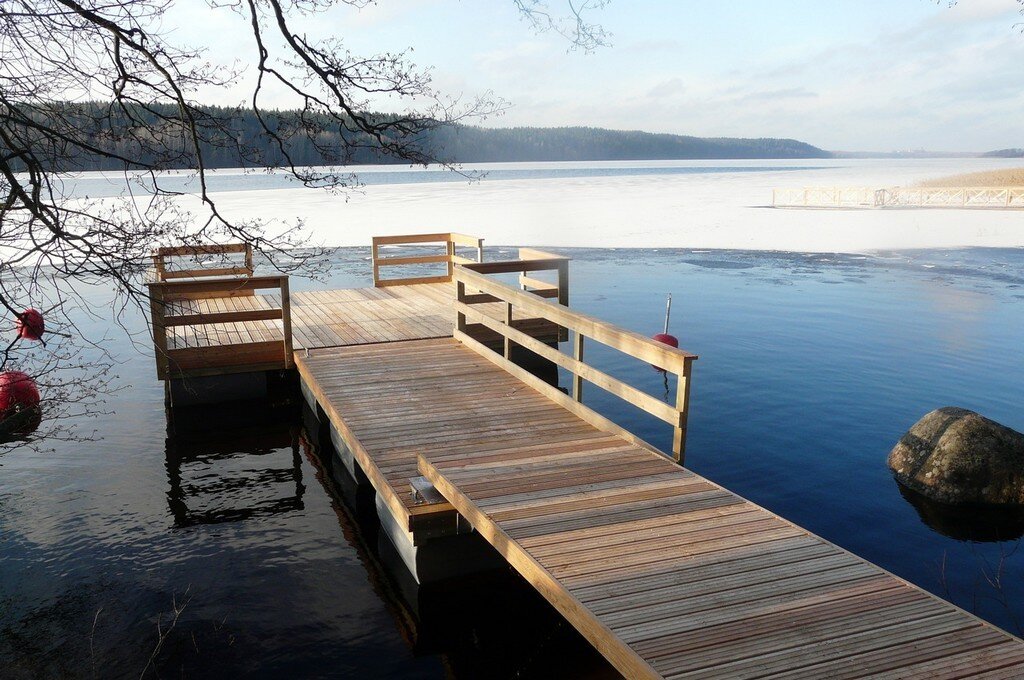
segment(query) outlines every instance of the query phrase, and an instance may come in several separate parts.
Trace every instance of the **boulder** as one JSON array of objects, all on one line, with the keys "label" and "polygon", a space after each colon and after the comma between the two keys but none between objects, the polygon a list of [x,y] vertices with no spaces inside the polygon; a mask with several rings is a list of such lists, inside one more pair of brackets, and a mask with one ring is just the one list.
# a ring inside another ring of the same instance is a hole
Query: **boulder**
[{"label": "boulder", "polygon": [[928,413],[904,435],[889,454],[888,464],[896,479],[907,487],[935,501],[959,504],[1024,505],[1024,435],[967,409],[944,407]]}]

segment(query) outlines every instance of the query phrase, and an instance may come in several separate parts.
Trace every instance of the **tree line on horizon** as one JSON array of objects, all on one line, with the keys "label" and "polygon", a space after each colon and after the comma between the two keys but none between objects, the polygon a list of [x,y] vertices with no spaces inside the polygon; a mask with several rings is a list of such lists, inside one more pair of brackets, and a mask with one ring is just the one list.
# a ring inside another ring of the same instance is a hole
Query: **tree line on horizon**
[{"label": "tree line on horizon", "polygon": [[[771,138],[713,138],[586,127],[530,127],[488,128],[457,124],[429,126],[414,140],[428,156],[439,161],[467,163],[498,162],[778,158],[830,158],[833,154],[799,140]],[[295,165],[312,166],[362,164],[409,164],[409,159],[389,156],[385,148],[369,139],[353,139],[353,133],[297,111],[264,111],[264,123],[269,121],[277,134],[268,136],[254,111],[210,106],[200,108],[207,118],[195,121],[198,126],[208,126],[210,133],[203,135],[203,162],[207,168],[273,166],[286,165],[286,154]],[[134,159],[142,166],[150,166],[157,160],[146,151],[156,142],[162,149],[179,151],[162,157],[174,159],[161,169],[195,168],[195,155],[181,126],[168,126],[165,121],[177,113],[172,105],[139,106],[119,114],[96,102],[63,104],[62,115],[77,122],[78,132],[86,135],[91,146],[105,153],[91,153],[76,146],[51,157],[61,159],[62,171],[124,169],[123,157]],[[379,119],[387,119],[387,114],[366,114]]]}]

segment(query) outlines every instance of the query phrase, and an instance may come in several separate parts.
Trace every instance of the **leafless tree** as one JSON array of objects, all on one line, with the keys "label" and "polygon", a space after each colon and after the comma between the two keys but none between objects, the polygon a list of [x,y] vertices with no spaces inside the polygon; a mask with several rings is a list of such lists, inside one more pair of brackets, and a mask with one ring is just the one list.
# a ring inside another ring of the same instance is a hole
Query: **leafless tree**
[{"label": "leafless tree", "polygon": [[[51,416],[93,411],[109,383],[112,361],[97,338],[84,333],[75,313],[96,313],[96,304],[83,290],[98,286],[118,292],[115,317],[144,298],[143,275],[153,248],[216,242],[246,242],[284,271],[309,272],[322,255],[299,225],[227,219],[206,186],[209,155],[226,151],[251,170],[280,166],[303,185],[338,190],[352,185],[352,176],[321,167],[304,167],[292,157],[299,143],[312,146],[326,165],[343,165],[364,149],[411,165],[445,161],[424,144],[425,134],[437,127],[499,113],[506,104],[489,94],[469,99],[446,97],[432,86],[429,69],[419,68],[404,54],[353,55],[338,38],[313,38],[292,24],[340,5],[362,8],[373,0],[208,0],[210,12],[233,12],[250,39],[251,57],[228,66],[211,62],[205,49],[181,45],[163,21],[176,0],[1,0],[0,5],[0,320],[5,338],[22,309],[47,308],[48,347],[22,342],[7,349],[1,369],[20,368],[48,381],[46,392],[80,406],[46,411]],[[536,30],[556,30],[585,51],[605,41],[604,32],[584,19],[584,13],[605,2],[564,0],[569,6],[559,17],[541,0],[512,0]],[[126,190],[124,199],[90,199],[74,195],[69,184],[76,172],[97,167],[116,168]],[[194,174],[199,210],[186,211],[161,171],[186,167]],[[260,136],[277,150],[273,163],[232,127],[242,113],[257,119]],[[202,106],[201,92],[249,86],[247,101],[232,109]],[[267,89],[289,94],[295,110],[284,112],[264,106]],[[371,113],[385,101],[390,113]]]}]

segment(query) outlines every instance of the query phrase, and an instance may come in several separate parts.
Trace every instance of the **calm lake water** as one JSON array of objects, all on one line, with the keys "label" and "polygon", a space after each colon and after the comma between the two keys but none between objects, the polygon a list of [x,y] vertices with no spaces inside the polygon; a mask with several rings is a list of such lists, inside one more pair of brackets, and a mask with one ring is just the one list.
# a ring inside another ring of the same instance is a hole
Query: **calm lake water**
[{"label": "calm lake water", "polygon": [[[4,677],[332,677],[565,677],[610,675],[610,668],[528,586],[510,572],[427,589],[406,602],[401,578],[394,578],[364,497],[346,497],[303,433],[303,415],[294,408],[214,408],[166,413],[150,354],[134,349],[126,338],[115,335],[111,345],[125,360],[118,380],[129,388],[110,398],[111,415],[87,424],[98,438],[41,452],[18,448],[0,455],[0,655]],[[684,347],[701,355],[695,366],[687,464],[697,472],[1018,635],[1024,610],[1024,561],[1016,527],[1004,517],[952,515],[903,495],[884,464],[891,446],[923,413],[943,405],[964,406],[1023,430],[1024,250],[971,250],[886,253],[871,257],[718,251],[572,250],[572,306],[648,335],[661,330],[665,293],[673,293],[672,328]],[[586,401],[659,446],[670,446],[669,429],[590,389]],[[329,282],[293,283],[293,288],[369,285],[369,249],[339,249]],[[650,368],[587,349],[595,363],[658,395],[663,379]]]}]

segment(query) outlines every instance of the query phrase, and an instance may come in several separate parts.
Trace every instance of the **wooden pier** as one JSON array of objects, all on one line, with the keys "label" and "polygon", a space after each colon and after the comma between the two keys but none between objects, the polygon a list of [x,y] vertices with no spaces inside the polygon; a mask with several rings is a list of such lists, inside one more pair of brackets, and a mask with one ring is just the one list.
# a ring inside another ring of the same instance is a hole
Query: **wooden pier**
[{"label": "wooden pier", "polygon": [[[260,281],[236,287],[237,297],[204,298],[158,296],[153,318],[166,324],[166,352],[189,350],[196,358],[230,344],[280,342],[290,324],[293,350],[278,368],[295,365],[307,395],[336,434],[340,455],[348,456],[375,491],[382,523],[393,525],[411,550],[469,531],[483,538],[627,678],[761,678],[1014,678],[1024,676],[1024,642],[683,468],[694,355],[568,309],[568,273],[564,258],[525,249],[520,260],[501,262],[451,261],[458,240],[444,240],[443,280],[288,296],[287,283],[261,304],[247,298]],[[669,404],[587,364],[585,349],[597,343],[668,371],[676,390]],[[583,389],[601,389],[665,421],[674,433],[672,452],[663,452],[583,404]],[[526,350],[570,373],[568,394],[513,362],[515,350]],[[162,376],[241,370],[244,364],[197,360],[190,368],[166,357]],[[534,278],[541,271],[555,272],[557,284]],[[265,310],[266,318],[222,316]],[[497,278],[518,272],[517,287]],[[269,315],[290,308],[291,320]],[[228,288],[204,282],[219,295]],[[160,294],[171,281],[153,283]]]}]

